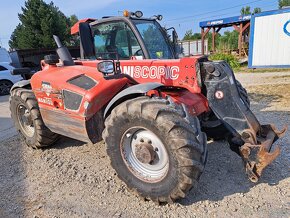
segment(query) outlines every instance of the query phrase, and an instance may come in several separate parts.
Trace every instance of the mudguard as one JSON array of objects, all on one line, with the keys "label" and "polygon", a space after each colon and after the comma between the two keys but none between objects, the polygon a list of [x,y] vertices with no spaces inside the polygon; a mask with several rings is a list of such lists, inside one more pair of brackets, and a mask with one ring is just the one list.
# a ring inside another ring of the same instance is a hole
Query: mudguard
[{"label": "mudguard", "polygon": [[21,81],[20,81],[14,84],[11,89],[10,92],[11,93],[14,89],[18,88],[22,88],[30,85],[30,80],[23,80]]},{"label": "mudguard", "polygon": [[114,107],[119,103],[123,102],[124,100],[129,99],[134,96],[139,96],[151,90],[164,86],[163,84],[159,83],[143,83],[145,84],[141,84],[135,85],[125,89],[116,95],[109,103],[106,108],[104,113],[104,117],[106,118]]}]

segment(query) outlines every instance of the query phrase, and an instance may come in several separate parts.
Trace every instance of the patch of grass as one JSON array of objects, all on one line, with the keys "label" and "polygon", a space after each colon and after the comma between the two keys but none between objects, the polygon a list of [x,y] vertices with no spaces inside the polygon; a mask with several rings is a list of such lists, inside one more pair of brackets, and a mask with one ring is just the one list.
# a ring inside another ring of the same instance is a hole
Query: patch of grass
[{"label": "patch of grass", "polygon": [[227,62],[231,67],[233,69],[238,70],[240,67],[240,65],[237,59],[234,55],[229,54],[215,53],[217,54],[210,55],[209,58],[211,60],[223,60]]},{"label": "patch of grass", "polygon": [[251,102],[255,103],[263,107],[263,110],[268,111],[286,111],[286,112],[290,111],[290,91],[289,93],[290,88],[290,84],[274,84],[272,85],[255,85],[247,87],[247,91],[248,91]]},{"label": "patch of grass", "polygon": [[259,73],[276,72],[290,72],[290,68],[273,68],[257,69],[250,69],[245,66],[246,67],[242,67],[238,69],[235,69],[235,72],[238,73]]}]

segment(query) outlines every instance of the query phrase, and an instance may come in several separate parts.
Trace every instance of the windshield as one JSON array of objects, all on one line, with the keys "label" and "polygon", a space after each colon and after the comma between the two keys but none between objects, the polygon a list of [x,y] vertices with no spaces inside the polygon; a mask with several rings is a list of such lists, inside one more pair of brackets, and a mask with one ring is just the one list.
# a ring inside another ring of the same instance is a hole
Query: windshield
[{"label": "windshield", "polygon": [[169,40],[167,40],[162,32],[162,26],[158,25],[156,21],[138,20],[133,20],[133,21],[139,32],[141,36],[142,37],[151,59],[174,59],[173,54],[169,46]]},{"label": "windshield", "polygon": [[131,29],[125,22],[121,21],[113,21],[93,26],[92,28],[94,35],[94,43],[97,57],[103,59],[117,59],[117,56],[121,60],[129,60],[133,56],[144,56],[141,48],[136,37]]}]

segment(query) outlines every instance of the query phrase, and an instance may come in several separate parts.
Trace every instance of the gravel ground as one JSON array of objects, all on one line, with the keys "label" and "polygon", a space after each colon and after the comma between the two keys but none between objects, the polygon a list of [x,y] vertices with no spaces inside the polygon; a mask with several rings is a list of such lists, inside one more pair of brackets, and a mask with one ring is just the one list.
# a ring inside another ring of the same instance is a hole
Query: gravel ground
[{"label": "gravel ground", "polygon": [[[117,177],[114,171],[110,166],[103,142],[96,144],[87,144],[63,137],[55,146],[44,150],[35,150],[28,148],[18,135],[0,142],[0,217],[262,217],[290,217],[290,174],[289,169],[290,163],[289,134],[278,142],[282,147],[282,154],[267,168],[258,184],[253,184],[246,179],[240,157],[231,151],[225,141],[209,142],[209,155],[207,165],[196,190],[191,191],[186,198],[174,204],[162,206],[157,205],[150,201],[145,201],[135,194],[128,191],[125,186]],[[260,120],[266,123],[275,123],[280,128],[285,124],[289,126],[290,122],[290,114],[289,95],[290,85],[271,85],[276,88],[273,92],[259,80],[259,85],[253,88],[251,81],[251,74],[237,76],[242,83],[247,86],[252,102],[252,109]],[[270,80],[268,76],[264,78],[266,84],[277,79]],[[281,78],[277,80],[280,84],[284,74],[280,74]],[[276,73],[271,77],[277,77]]]}]

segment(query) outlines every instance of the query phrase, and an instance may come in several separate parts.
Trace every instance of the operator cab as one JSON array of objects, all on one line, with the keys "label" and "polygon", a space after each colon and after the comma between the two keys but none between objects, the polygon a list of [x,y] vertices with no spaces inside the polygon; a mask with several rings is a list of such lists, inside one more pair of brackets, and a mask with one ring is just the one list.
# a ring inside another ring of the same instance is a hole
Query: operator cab
[{"label": "operator cab", "polygon": [[[161,15],[146,19],[142,17],[142,12],[138,11],[134,13],[125,11],[123,17],[107,17],[87,24],[90,28],[90,34],[82,34],[82,28],[80,28],[80,32],[82,48],[82,58],[97,59],[129,60],[132,59],[174,59],[175,57],[171,42],[165,29],[161,27],[157,21],[162,19]],[[94,47],[94,55],[92,55],[92,46]],[[91,50],[88,52],[85,50]],[[89,46],[87,44],[93,45]]]}]

